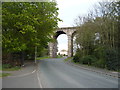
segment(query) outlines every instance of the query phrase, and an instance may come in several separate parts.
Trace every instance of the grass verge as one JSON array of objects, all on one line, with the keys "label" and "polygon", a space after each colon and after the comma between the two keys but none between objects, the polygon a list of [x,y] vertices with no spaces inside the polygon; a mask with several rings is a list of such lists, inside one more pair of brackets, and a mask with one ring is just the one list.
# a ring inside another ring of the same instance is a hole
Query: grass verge
[{"label": "grass verge", "polygon": [[[40,60],[52,58],[50,56],[46,56],[44,57],[37,57],[36,60]],[[58,56],[55,58],[64,58],[62,56]]]},{"label": "grass verge", "polygon": [[4,64],[0,65],[0,70],[5,71],[15,71],[21,69],[19,66],[15,66],[13,67],[9,64]]},{"label": "grass verge", "polygon": [[3,71],[16,71],[21,69],[22,68],[15,66],[17,67],[6,68],[2,68]]},{"label": "grass verge", "polygon": [[0,77],[5,77],[11,75],[10,73],[0,73]]},{"label": "grass verge", "polygon": [[39,60],[51,58],[52,57],[47,56],[45,57],[37,57],[36,60]]},{"label": "grass verge", "polygon": [[58,56],[55,58],[63,58],[63,56]]},{"label": "grass verge", "polygon": [[63,60],[66,61],[67,61],[73,58],[74,57],[69,57],[65,59]]}]

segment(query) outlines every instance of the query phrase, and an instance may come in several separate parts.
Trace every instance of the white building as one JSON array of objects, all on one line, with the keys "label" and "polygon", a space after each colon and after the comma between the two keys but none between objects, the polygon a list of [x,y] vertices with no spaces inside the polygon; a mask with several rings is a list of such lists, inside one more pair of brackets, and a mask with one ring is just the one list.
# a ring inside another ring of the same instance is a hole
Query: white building
[{"label": "white building", "polygon": [[67,50],[64,49],[59,52],[58,53],[58,54],[63,55],[67,55]]}]

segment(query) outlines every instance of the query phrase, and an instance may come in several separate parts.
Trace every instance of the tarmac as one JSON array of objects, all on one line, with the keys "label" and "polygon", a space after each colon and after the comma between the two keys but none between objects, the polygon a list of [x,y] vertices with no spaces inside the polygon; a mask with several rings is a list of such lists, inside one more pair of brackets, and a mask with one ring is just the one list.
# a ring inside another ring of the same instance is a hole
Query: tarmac
[{"label": "tarmac", "polygon": [[[95,67],[85,65],[79,64],[77,64],[73,62],[70,60],[69,60],[64,63],[69,64],[76,67],[80,67],[80,68],[94,72],[101,74],[109,75],[110,76],[120,78],[120,73],[114,71],[110,71],[108,70]],[[12,77],[16,76],[27,75],[36,71],[37,65],[32,61],[28,61],[30,62],[25,62],[24,66],[22,66],[20,70],[16,71],[0,71],[0,72],[5,73],[10,73],[11,75],[7,77]]]}]

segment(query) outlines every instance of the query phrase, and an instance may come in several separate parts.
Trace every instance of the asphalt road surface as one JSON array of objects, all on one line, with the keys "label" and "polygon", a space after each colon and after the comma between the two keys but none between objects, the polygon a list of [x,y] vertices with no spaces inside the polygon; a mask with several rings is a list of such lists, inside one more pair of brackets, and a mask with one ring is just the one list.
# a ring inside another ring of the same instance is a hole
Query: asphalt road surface
[{"label": "asphalt road surface", "polygon": [[64,63],[63,58],[59,58],[55,59],[50,59],[40,60],[38,64],[35,72],[31,74],[19,77],[4,78],[3,81],[3,88],[118,88],[118,79],[114,77],[108,76],[101,74],[100,74],[90,71],[85,70],[78,67],[73,66]]},{"label": "asphalt road surface", "polygon": [[44,60],[41,60],[39,65],[40,77],[42,85],[42,87],[47,88],[118,88],[118,80],[119,79],[115,78],[109,76],[103,75],[93,72],[81,69],[81,68],[69,65],[64,63],[63,60],[64,59],[48,59]]}]

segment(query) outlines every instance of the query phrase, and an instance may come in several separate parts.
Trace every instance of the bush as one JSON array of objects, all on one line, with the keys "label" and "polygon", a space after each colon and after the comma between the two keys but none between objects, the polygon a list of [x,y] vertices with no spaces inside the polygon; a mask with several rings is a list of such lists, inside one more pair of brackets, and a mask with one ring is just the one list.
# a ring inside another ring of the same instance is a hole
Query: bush
[{"label": "bush", "polygon": [[73,60],[76,64],[76,62],[80,62],[80,57],[79,53],[76,53],[74,57],[73,56]]},{"label": "bush", "polygon": [[110,49],[103,47],[97,46],[95,50],[94,49],[94,53],[91,54],[93,55],[85,55],[84,53],[84,56],[81,50],[78,50],[74,57],[73,56],[73,60],[76,64],[76,62],[83,64],[91,65],[97,67],[101,68],[105,68],[109,70],[120,71],[120,62],[119,57],[120,59],[120,53],[117,52],[120,50],[113,49],[115,48]]},{"label": "bush", "polygon": [[118,71],[119,66],[120,68],[120,63],[118,61],[119,57],[118,59],[118,54],[117,50],[113,49],[108,49],[110,50],[106,50],[106,68],[110,70],[117,70]]},{"label": "bush", "polygon": [[105,68],[106,67],[106,63],[104,59],[98,59],[100,60],[95,60],[97,61],[93,63],[93,66],[101,68]]},{"label": "bush", "polygon": [[105,58],[105,49],[107,49],[103,46],[96,46],[96,48],[94,50],[94,55],[96,58],[100,59],[103,58],[101,59]]},{"label": "bush", "polygon": [[2,68],[11,68],[12,66],[13,65],[7,64],[2,64]]},{"label": "bush", "polygon": [[86,55],[88,56],[84,56],[81,60],[80,63],[84,64],[91,65],[96,61],[96,58],[95,57],[91,55]]},{"label": "bush", "polygon": [[76,62],[80,62],[80,58],[81,59],[83,55],[82,50],[78,49],[77,50],[75,56],[74,55],[73,60],[76,64]]}]

